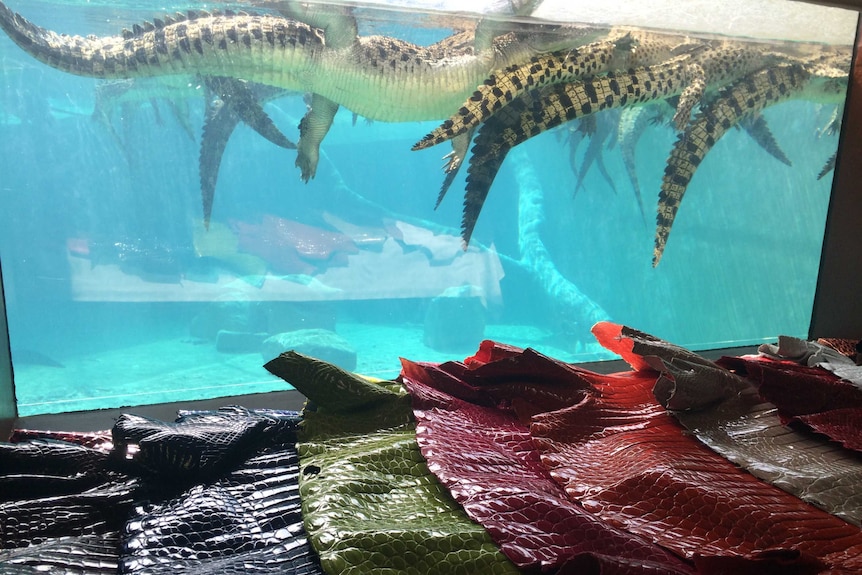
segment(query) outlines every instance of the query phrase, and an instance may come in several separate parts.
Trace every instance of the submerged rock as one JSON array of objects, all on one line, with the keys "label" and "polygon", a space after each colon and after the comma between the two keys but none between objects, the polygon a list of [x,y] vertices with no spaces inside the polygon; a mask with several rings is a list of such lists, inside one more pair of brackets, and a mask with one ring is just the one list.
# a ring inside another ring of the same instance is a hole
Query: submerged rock
[{"label": "submerged rock", "polygon": [[481,297],[473,294],[469,286],[448,289],[441,295],[431,300],[426,313],[424,325],[424,342],[426,346],[439,351],[461,351],[475,348],[484,337],[486,321],[486,310]]},{"label": "submerged rock", "polygon": [[253,353],[259,349],[262,342],[266,339],[268,334],[263,332],[245,332],[225,330],[219,330],[216,337],[216,350],[222,353]]}]

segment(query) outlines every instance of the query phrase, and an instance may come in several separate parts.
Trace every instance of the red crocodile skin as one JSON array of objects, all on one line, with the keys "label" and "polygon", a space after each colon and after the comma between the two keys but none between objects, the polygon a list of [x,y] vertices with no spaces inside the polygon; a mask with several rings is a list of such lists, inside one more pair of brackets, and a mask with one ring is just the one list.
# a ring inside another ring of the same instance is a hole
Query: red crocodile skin
[{"label": "red crocodile skin", "polygon": [[[479,396],[504,396],[498,376],[500,365],[483,370],[497,375],[483,378],[475,376],[482,362],[472,362],[476,369],[468,373],[463,364],[452,362],[438,366],[403,360],[402,381],[412,395],[417,424],[417,440],[430,468],[474,520],[483,525],[508,557],[521,568],[540,568],[544,572],[591,574],[646,575],[695,573],[691,566],[644,539],[612,527],[571,501],[540,462],[527,425],[520,422],[513,410],[480,405],[452,396],[459,395],[484,403]],[[520,365],[534,364],[536,379],[543,380],[543,375],[567,366],[540,365],[532,354],[521,355]],[[550,397],[549,387],[572,388],[569,378],[538,382],[543,399]],[[504,377],[509,379],[509,389],[520,393],[532,386],[511,372]],[[458,385],[452,371],[471,379],[475,385]],[[593,391],[580,382],[575,383],[580,398]],[[442,383],[451,393],[434,388]]]},{"label": "red crocodile skin", "polygon": [[723,357],[716,363],[751,379],[756,385],[761,396],[776,406],[783,422],[798,421],[855,451],[862,451],[862,390],[825,369],[800,365],[789,361],[780,361],[758,357]]},{"label": "red crocodile skin", "polygon": [[[479,405],[492,406],[513,411],[522,422],[528,423],[533,414],[555,409],[576,403],[591,386],[591,373],[552,359],[532,349],[520,350],[514,347],[486,340],[481,345],[479,352],[462,363],[453,361],[438,364],[421,364],[429,379],[429,384],[435,388]],[[561,386],[560,381],[568,382]]]},{"label": "red crocodile skin", "polygon": [[[643,535],[686,557],[693,558],[701,569],[716,564],[709,555],[734,555],[765,560],[776,570],[781,562],[788,561],[781,572],[806,572],[822,561],[829,573],[862,573],[862,533],[859,529],[747,474],[684,433],[679,426],[653,398],[650,372],[643,371],[627,376],[609,376],[599,396],[591,395],[575,406],[535,417],[531,430],[543,453],[542,461],[574,500],[580,501],[585,508],[613,524]],[[613,350],[617,343],[623,353],[631,353],[631,344],[622,337],[606,337],[622,326],[605,325],[602,343]]]}]

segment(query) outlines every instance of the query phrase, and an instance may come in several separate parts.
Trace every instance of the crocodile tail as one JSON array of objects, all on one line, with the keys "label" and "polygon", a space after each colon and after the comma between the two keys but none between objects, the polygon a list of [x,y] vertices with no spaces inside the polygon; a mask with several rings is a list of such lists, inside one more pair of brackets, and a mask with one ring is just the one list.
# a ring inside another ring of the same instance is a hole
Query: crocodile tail
[{"label": "crocodile tail", "polygon": [[618,140],[624,165],[635,196],[642,219],[646,226],[646,216],[644,210],[642,196],[637,175],[636,156],[637,144],[650,123],[650,115],[648,107],[644,106],[625,108],[623,109],[618,127]]},{"label": "crocodile tail", "polygon": [[512,148],[537,135],[570,120],[587,117],[598,111],[667,97],[679,90],[679,75],[658,66],[656,69],[641,69],[619,74],[612,73],[584,81],[547,86],[540,90],[525,93],[488,119],[479,130],[470,163],[462,226],[462,238],[466,246],[491,185],[507,154]]},{"label": "crocodile tail", "polygon": [[688,186],[696,170],[708,152],[725,133],[745,116],[758,112],[764,108],[790,98],[804,88],[809,76],[799,65],[764,69],[749,75],[725,89],[711,105],[703,109],[678,139],[668,159],[659,197],[653,266],[658,265],[663,253],[677,211]]},{"label": "crocodile tail", "polygon": [[489,76],[455,114],[413,146],[417,150],[433,146],[466,132],[484,122],[503,107],[516,100],[521,94],[547,86],[572,81],[606,71],[617,45],[613,42],[603,41],[587,45],[577,49],[563,50],[533,57],[523,64],[512,65]]},{"label": "crocodile tail", "polygon": [[471,163],[466,180],[466,189],[464,199],[461,228],[461,234],[464,249],[467,249],[480,213],[496,175],[511,148],[503,146],[489,149],[478,143],[473,149],[474,157],[480,157],[481,161]]},{"label": "crocodile tail", "polygon": [[[38,27],[0,3],[0,26],[18,46],[35,58],[52,67],[77,75],[100,78],[114,78],[197,73],[204,75],[231,75],[250,68],[248,59],[260,57],[258,45],[288,52],[304,52],[305,56],[324,45],[321,32],[299,22],[278,17],[231,12],[216,15],[205,12],[190,12],[188,16],[168,17],[134,27],[120,36],[88,37],[60,35],[55,32]],[[246,80],[280,79],[275,71],[265,66],[266,62],[256,62],[260,69]]]},{"label": "crocodile tail", "polygon": [[[491,186],[509,151],[515,146],[529,138],[533,134],[529,128],[542,118],[544,98],[539,97],[537,92],[524,94],[498,113],[488,119],[478,131],[470,156],[462,218],[461,232],[464,248],[468,246],[475,226]],[[562,119],[556,118],[556,124],[562,123]]]},{"label": "crocodile tail", "polygon": [[5,31],[12,41],[35,58],[49,65],[69,71],[76,54],[79,58],[94,42],[79,36],[61,36],[51,31],[38,27],[0,2],[0,27]]},{"label": "crocodile tail", "polygon": [[203,213],[203,221],[205,228],[209,229],[219,169],[229,138],[241,120],[230,105],[215,105],[214,98],[208,97],[206,101],[205,121],[202,133],[199,160],[199,172]]},{"label": "crocodile tail", "polygon": [[774,136],[764,117],[758,113],[744,118],[740,125],[762,149],[787,166],[792,166],[792,162],[781,148]]}]

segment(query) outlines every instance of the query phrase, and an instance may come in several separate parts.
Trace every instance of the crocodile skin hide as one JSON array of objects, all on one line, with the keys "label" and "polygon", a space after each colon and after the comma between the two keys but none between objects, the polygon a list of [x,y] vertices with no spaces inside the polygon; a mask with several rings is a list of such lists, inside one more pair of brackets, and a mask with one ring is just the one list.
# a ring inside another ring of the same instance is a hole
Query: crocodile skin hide
[{"label": "crocodile skin hide", "polygon": [[[625,354],[638,354],[643,362],[656,367],[658,378],[652,394],[688,430],[711,449],[759,478],[855,525],[862,523],[862,463],[857,454],[804,429],[784,425],[775,405],[762,400],[755,389],[748,381],[693,353],[630,328],[604,323],[594,328],[605,345],[611,348],[621,348]],[[814,381],[805,382],[797,394],[791,386],[784,386],[783,392],[771,394],[776,401],[793,402],[798,406],[805,405],[810,410],[827,400],[839,405],[853,405],[852,393],[839,393],[841,385],[825,387]],[[858,432],[860,419],[847,418],[846,423]],[[862,397],[855,387],[845,384],[849,388],[842,391],[857,393],[857,403]],[[799,398],[808,400],[807,405],[799,403]]]},{"label": "crocodile skin hide", "polygon": [[117,572],[119,531],[132,504],[138,483],[109,468],[108,456],[105,444],[108,434],[60,433],[28,431],[16,431],[12,436],[13,443],[0,443],[0,575],[57,572],[80,575],[105,575]]},{"label": "crocodile skin hide", "polygon": [[160,573],[220,574],[243,573],[288,573],[296,575],[314,575],[322,572],[316,557],[304,535],[298,486],[298,457],[292,443],[268,447],[265,452],[249,459],[238,469],[212,483],[197,484],[180,495],[158,503],[150,502],[138,505],[122,533],[123,550],[121,562],[121,573],[151,574]]},{"label": "crocodile skin hide", "polygon": [[[505,473],[516,461],[526,462],[522,475],[540,491],[541,468],[528,467],[530,442],[516,432],[515,422],[529,419],[531,444],[538,449],[541,464],[573,501],[610,526],[640,536],[692,562],[699,573],[841,573],[862,570],[862,534],[860,530],[744,472],[690,436],[658,402],[652,392],[659,375],[648,362],[680,361],[688,352],[642,333],[635,341],[622,335],[619,326],[607,325],[601,340],[642,368],[640,372],[609,375],[593,374],[546,358],[530,350],[498,349],[486,341],[477,355],[464,361],[431,366],[405,363],[404,378],[416,395],[420,440],[434,469],[468,510],[476,512],[471,500],[480,502],[482,481],[489,490],[512,486]],[[511,397],[530,396],[531,374],[557,374],[557,387],[568,390],[569,398],[559,402],[559,409],[548,409],[556,393],[549,388],[550,381],[537,377],[545,411],[532,404],[518,414]],[[520,525],[507,532],[496,523],[508,520],[504,490],[493,501],[493,515],[485,511],[488,527],[504,548],[527,530]],[[475,374],[481,370],[495,374],[486,390]],[[724,379],[710,392],[716,394],[737,383]],[[539,564],[551,569],[548,557],[538,557]],[[524,514],[514,514],[511,522],[524,521]],[[534,544],[548,554],[551,545]],[[460,403],[446,396],[460,394]]]},{"label": "crocodile skin hide", "polygon": [[300,414],[289,412],[268,412],[264,410],[250,411],[237,405],[210,412],[181,412],[176,422],[164,422],[137,415],[121,414],[111,432],[117,452],[127,454],[129,445],[135,445],[137,450],[132,460],[144,474],[188,481],[216,477],[240,463],[267,442],[282,440],[295,440],[295,432]]},{"label": "crocodile skin hide", "polygon": [[426,573],[430,574],[469,573],[501,574],[518,572],[516,567],[503,555],[483,528],[471,521],[429,470],[418,446],[407,395],[393,382],[371,383],[336,367],[289,351],[267,364],[267,369],[285,379],[314,402],[314,410],[306,410],[299,448],[301,466],[300,487],[306,529],[327,573]]},{"label": "crocodile skin hide", "polygon": [[[13,443],[0,443],[0,550],[11,550],[37,544],[50,544],[51,539],[96,536],[119,530],[132,503],[134,493],[139,486],[136,480],[128,478],[111,468],[107,453],[84,445],[93,439],[89,434],[62,434],[65,440],[53,439],[49,436]],[[0,551],[0,566],[13,560],[12,555]],[[16,565],[29,552],[23,551],[14,553]]]},{"label": "crocodile skin hide", "polygon": [[118,563],[117,550],[119,546],[119,534],[115,530],[101,533],[86,535],[50,538],[41,543],[0,552],[0,575],[19,575],[45,573],[61,573],[65,575],[114,575],[118,573]]},{"label": "crocodile skin hide", "polygon": [[862,569],[862,534],[859,529],[749,475],[686,434],[651,395],[654,377],[633,376],[618,379],[598,398],[589,398],[574,408],[535,417],[532,429],[544,462],[573,499],[608,522],[644,536],[681,555],[693,559],[732,556],[754,559],[766,552],[782,556],[799,553],[803,559],[819,559],[839,570]]},{"label": "crocodile skin hide", "polygon": [[[439,366],[403,361],[402,380],[414,398],[414,410],[417,420],[417,440],[432,470],[472,518],[486,528],[505,554],[521,568],[541,568],[544,573],[567,568],[579,573],[656,574],[693,573],[691,566],[643,539],[610,526],[571,501],[542,465],[534,448],[528,425],[521,423],[511,410],[477,405],[433,388],[437,381],[455,382],[440,376],[459,365],[453,362]],[[524,380],[511,383],[522,396],[532,386]],[[463,384],[464,395],[476,397],[478,388]],[[495,378],[487,378],[486,382],[500,391]],[[558,380],[558,387],[569,382]]]},{"label": "crocodile skin hide", "polygon": [[[535,418],[532,430],[544,454],[543,459],[572,497],[582,502],[586,508],[631,531],[644,534],[668,548],[698,560],[710,555],[763,558],[764,551],[774,558],[796,554],[813,567],[819,560],[830,573],[855,572],[862,568],[862,531],[834,516],[821,511],[745,473],[685,433],[656,400],[651,390],[657,373],[644,369],[625,379],[620,378],[602,390],[601,397],[591,397],[576,407]],[[643,345],[653,352],[670,346],[633,330],[636,337],[630,337],[626,327],[604,324],[601,342],[635,364],[653,360],[648,356],[628,357],[643,351]],[[577,465],[571,463],[576,454],[580,459]]]},{"label": "crocodile skin hide", "polygon": [[298,468],[295,440],[298,413],[228,407],[215,412],[184,412],[176,423],[168,423],[135,416],[123,416],[112,431],[119,444],[114,450],[106,434],[79,434],[23,431],[13,436],[20,443],[0,444],[0,550],[0,574],[57,572],[83,575],[175,573],[291,573],[311,575],[323,573],[303,530],[297,480]]},{"label": "crocodile skin hide", "polygon": [[862,390],[822,368],[804,366],[791,362],[773,360],[766,358],[743,357],[735,358],[725,357],[718,361],[720,365],[745,375],[755,383],[761,396],[775,405],[785,422],[797,421],[855,451],[862,451]]}]

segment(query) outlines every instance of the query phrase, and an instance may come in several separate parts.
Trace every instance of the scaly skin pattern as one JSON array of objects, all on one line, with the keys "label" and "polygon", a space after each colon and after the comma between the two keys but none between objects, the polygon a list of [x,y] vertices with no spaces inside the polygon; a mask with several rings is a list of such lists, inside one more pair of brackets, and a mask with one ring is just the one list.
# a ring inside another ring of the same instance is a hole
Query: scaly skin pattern
[{"label": "scaly skin pattern", "polygon": [[479,130],[470,162],[462,221],[462,239],[468,243],[480,211],[503,160],[510,149],[543,132],[573,119],[585,117],[605,109],[638,105],[682,94],[692,78],[705,78],[707,88],[719,87],[774,62],[775,56],[758,48],[737,44],[720,43],[713,46],[704,46],[673,58],[659,65],[646,67],[622,73],[614,72],[577,82],[550,85],[531,93],[526,93],[491,116]]},{"label": "scaly skin pattern", "polygon": [[38,27],[0,3],[0,25],[15,43],[40,61],[69,73],[100,78],[119,78],[174,75],[226,76],[294,91],[316,93],[372,120],[402,122],[445,118],[491,71],[539,52],[592,41],[599,34],[598,30],[580,30],[531,41],[495,42],[494,49],[475,54],[471,52],[440,53],[439,48],[423,47],[385,36],[360,37],[343,49],[326,45],[324,31],[285,17],[227,12],[223,14],[191,13],[187,17],[158,20],[122,36],[100,37],[65,36]]},{"label": "scaly skin pattern", "polygon": [[496,72],[487,78],[457,112],[414,146],[414,150],[427,148],[464,133],[484,122],[492,115],[527,91],[538,89],[550,85],[571,82],[614,70],[622,70],[657,64],[669,60],[678,48],[679,42],[663,35],[633,30],[613,30],[609,38],[574,49],[562,50],[530,57],[526,62],[514,64]]},{"label": "scaly skin pattern", "polygon": [[525,94],[489,118],[478,132],[470,159],[461,228],[463,242],[468,244],[480,212],[495,177],[505,157],[512,148],[532,137],[567,121],[588,116],[601,110],[639,104],[663,98],[678,92],[685,79],[684,67],[674,63],[623,73],[611,73],[580,82],[548,86],[542,90]]},{"label": "scaly skin pattern", "polygon": [[716,101],[702,111],[680,136],[668,160],[659,197],[653,266],[658,264],[664,251],[671,228],[682,199],[695,172],[709,151],[722,136],[745,116],[756,113],[766,107],[788,99],[801,92],[812,77],[800,65],[764,69],[754,73],[728,88]]},{"label": "scaly skin pattern", "polygon": [[[632,102],[622,94],[610,94],[614,98],[624,96],[621,101],[609,102],[605,105],[591,97],[587,98],[579,94],[584,88],[589,90],[591,82],[590,75],[575,82],[564,82],[561,88],[547,91],[547,103],[552,109],[542,110],[542,114],[555,126],[562,122],[593,113],[598,109],[635,104],[676,95],[697,94],[697,99],[684,103],[689,111],[698,101],[705,87],[721,86],[775,60],[778,55],[768,54],[757,48],[736,44],[721,44],[715,46],[703,45],[679,56],[658,59],[653,65],[645,65],[629,71],[629,74],[654,74],[675,75],[678,80],[667,86],[653,97]],[[415,145],[413,149],[422,149],[444,141],[460,132],[460,122],[453,116],[437,129]],[[559,107],[554,101],[561,90],[574,97],[574,107],[568,106]],[[538,58],[545,64],[543,69],[559,67],[559,63],[552,63],[556,58]],[[496,106],[492,93],[488,103],[478,104],[494,112],[502,106]],[[463,124],[470,125],[488,119],[488,114]],[[560,82],[544,82],[545,85],[558,86]],[[607,76],[622,76],[618,70]],[[535,73],[547,77],[548,71]],[[599,77],[593,81],[601,83],[603,78]],[[672,46],[667,46],[667,52],[672,51]],[[539,121],[537,127],[545,129]],[[657,55],[662,52],[650,52]],[[451,124],[452,128],[443,128]],[[506,99],[505,93],[501,98]]]}]

